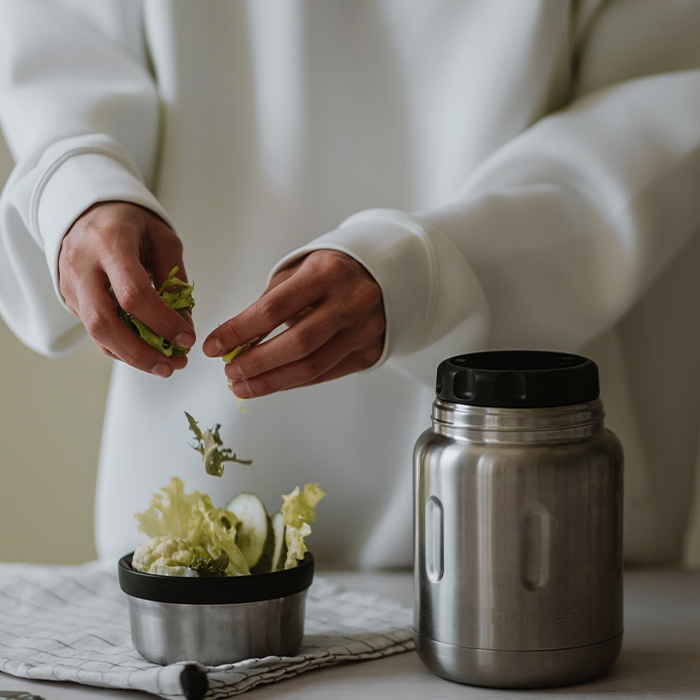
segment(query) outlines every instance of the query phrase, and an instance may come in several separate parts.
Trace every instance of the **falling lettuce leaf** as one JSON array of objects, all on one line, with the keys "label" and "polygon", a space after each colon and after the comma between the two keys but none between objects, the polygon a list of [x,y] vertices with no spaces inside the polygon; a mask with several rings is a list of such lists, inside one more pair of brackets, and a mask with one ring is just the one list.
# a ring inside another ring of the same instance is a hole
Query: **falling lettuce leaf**
[{"label": "falling lettuce leaf", "polygon": [[[176,266],[171,271],[166,279],[158,290],[158,293],[168,305],[179,313],[194,308],[195,301],[192,295],[193,285],[175,277],[180,268]],[[143,340],[166,356],[178,357],[187,354],[188,349],[175,344],[152,331],[148,326],[125,311],[117,304],[117,315]]]},{"label": "falling lettuce leaf", "polygon": [[235,462],[246,465],[252,464],[252,460],[239,459],[233,451],[229,448],[225,448],[219,434],[220,424],[216,424],[212,429],[207,430],[203,433],[200,429],[195,419],[189,414],[185,412],[190,428],[194,435],[197,442],[191,447],[202,454],[206,472],[211,475],[219,477],[222,476],[224,469],[223,463],[227,461]]}]

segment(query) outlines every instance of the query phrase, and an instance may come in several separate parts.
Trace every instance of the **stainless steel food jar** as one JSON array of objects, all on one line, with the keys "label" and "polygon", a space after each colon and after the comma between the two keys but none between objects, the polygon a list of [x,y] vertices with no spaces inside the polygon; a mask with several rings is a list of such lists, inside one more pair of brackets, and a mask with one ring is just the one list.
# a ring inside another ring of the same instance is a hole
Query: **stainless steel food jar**
[{"label": "stainless steel food jar", "polygon": [[499,351],[468,354],[446,360],[439,365],[431,428],[418,439],[414,454],[415,484],[415,610],[414,635],[419,656],[429,669],[450,680],[476,685],[509,688],[547,687],[581,682],[605,672],[616,659],[622,644],[622,509],[623,457],[619,440],[605,426],[596,364],[578,355],[535,351]]}]

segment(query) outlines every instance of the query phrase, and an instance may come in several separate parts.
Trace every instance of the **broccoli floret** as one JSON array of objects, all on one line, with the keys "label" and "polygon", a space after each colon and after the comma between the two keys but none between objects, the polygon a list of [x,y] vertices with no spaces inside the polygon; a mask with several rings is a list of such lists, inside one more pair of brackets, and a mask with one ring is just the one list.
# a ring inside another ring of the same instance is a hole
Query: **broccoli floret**
[{"label": "broccoli floret", "polygon": [[199,577],[222,577],[227,576],[227,570],[229,563],[229,558],[225,551],[221,551],[221,555],[215,558],[200,556],[195,557],[189,567],[196,572]]}]

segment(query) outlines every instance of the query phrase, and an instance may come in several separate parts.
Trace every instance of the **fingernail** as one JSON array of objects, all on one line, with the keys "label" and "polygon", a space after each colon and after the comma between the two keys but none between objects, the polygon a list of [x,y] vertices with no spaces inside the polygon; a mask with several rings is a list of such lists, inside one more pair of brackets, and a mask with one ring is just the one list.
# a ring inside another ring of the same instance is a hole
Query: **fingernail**
[{"label": "fingernail", "polygon": [[194,335],[190,333],[186,332],[181,332],[176,336],[174,340],[176,344],[182,347],[190,348],[194,345],[195,339]]},{"label": "fingernail", "polygon": [[158,363],[151,368],[151,373],[159,377],[164,378],[168,378],[172,374],[172,370],[169,364],[165,363]]},{"label": "fingernail", "polygon": [[234,380],[242,380],[246,377],[241,369],[239,362],[233,361],[228,363],[227,370],[228,373],[233,375]]},{"label": "fingernail", "polygon": [[244,399],[252,397],[252,393],[247,382],[242,380],[233,383],[232,388],[233,393],[238,397]]},{"label": "fingernail", "polygon": [[224,348],[220,341],[216,338],[208,338],[203,345],[203,349],[204,353],[210,356],[217,356],[223,354]]}]

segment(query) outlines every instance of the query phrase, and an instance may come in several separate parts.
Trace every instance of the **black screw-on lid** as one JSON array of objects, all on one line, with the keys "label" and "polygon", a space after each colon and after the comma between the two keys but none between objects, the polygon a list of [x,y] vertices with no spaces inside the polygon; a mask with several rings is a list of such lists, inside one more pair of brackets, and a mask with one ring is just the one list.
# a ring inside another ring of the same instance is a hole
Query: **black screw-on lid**
[{"label": "black screw-on lid", "polygon": [[449,402],[486,407],[522,408],[551,407],[583,403],[596,399],[599,395],[598,368],[594,362],[582,356],[557,352],[521,350],[504,350],[465,354],[445,360],[438,366],[436,389],[437,397]]}]

